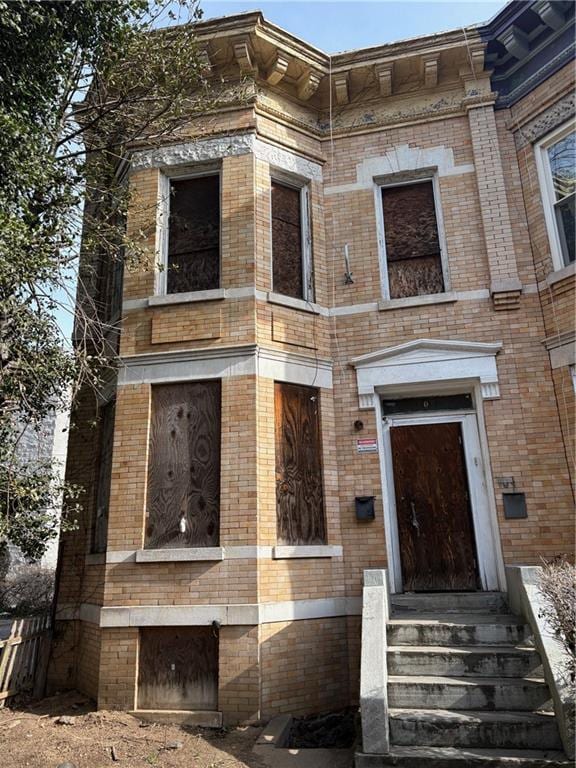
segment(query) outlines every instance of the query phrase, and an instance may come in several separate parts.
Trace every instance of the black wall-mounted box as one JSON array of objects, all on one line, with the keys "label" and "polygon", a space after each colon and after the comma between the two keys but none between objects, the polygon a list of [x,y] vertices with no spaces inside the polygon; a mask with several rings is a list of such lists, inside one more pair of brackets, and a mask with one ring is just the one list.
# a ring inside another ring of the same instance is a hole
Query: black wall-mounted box
[{"label": "black wall-mounted box", "polygon": [[362,496],[360,497],[355,497],[355,502],[356,518],[359,520],[372,520],[375,518],[374,505],[375,496]]},{"label": "black wall-mounted box", "polygon": [[527,518],[527,510],[525,494],[513,492],[515,493],[503,493],[504,515],[506,519],[522,519]]}]

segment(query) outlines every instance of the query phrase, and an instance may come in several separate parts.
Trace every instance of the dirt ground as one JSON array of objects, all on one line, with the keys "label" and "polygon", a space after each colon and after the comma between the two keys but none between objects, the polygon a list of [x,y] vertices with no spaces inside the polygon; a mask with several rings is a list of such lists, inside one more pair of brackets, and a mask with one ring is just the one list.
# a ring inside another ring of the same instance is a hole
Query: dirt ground
[{"label": "dirt ground", "polygon": [[[77,768],[145,768],[152,765],[161,768],[266,768],[261,759],[251,752],[261,729],[253,726],[214,730],[145,723],[126,713],[94,710],[94,705],[80,694],[71,693],[50,698],[28,705],[23,702],[11,704],[0,710],[0,765],[7,768],[56,768],[64,763],[71,763]],[[58,717],[72,718],[71,724],[58,723]]]}]

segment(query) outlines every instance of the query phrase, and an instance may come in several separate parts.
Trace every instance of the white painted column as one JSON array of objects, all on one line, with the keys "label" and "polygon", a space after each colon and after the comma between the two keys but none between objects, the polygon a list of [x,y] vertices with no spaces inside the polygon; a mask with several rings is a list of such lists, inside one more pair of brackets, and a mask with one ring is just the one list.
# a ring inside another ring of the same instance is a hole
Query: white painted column
[{"label": "white painted column", "polygon": [[386,659],[387,651],[386,626],[389,615],[389,599],[386,569],[364,571],[362,618],[361,665],[360,698],[363,749],[363,754],[387,754],[389,750],[389,734],[387,684],[387,664]]}]

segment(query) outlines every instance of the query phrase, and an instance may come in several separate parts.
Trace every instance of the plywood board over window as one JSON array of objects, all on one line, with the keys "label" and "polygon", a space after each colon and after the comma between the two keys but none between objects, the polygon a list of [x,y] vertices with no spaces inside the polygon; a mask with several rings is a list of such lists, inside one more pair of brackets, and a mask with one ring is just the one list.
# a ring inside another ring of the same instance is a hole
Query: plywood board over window
[{"label": "plywood board over window", "polygon": [[170,190],[167,274],[166,281],[168,293],[176,293],[215,289],[220,287],[220,186],[218,174],[170,181]]},{"label": "plywood board over window", "polygon": [[186,710],[205,711],[216,710],[218,706],[218,632],[211,627],[155,627],[140,630],[138,689],[138,710]]},{"label": "plywood board over window", "polygon": [[399,298],[444,292],[444,286],[441,255],[432,181],[427,181],[393,187],[382,187],[382,198],[387,267],[390,298]]},{"label": "plywood board over window", "polygon": [[284,545],[321,544],[326,542],[326,532],[323,497],[319,407],[319,392],[316,388],[276,382],[275,387],[276,490],[277,506],[277,542]]},{"label": "plywood board over window", "polygon": [[167,548],[217,546],[219,542],[221,410],[221,389],[219,380],[153,386],[152,391],[152,417],[150,443],[146,537],[145,547],[150,548]]},{"label": "plywood board over window", "polygon": [[273,288],[274,292],[296,298],[304,298],[303,258],[302,241],[301,190],[272,180],[272,239],[273,261]]}]

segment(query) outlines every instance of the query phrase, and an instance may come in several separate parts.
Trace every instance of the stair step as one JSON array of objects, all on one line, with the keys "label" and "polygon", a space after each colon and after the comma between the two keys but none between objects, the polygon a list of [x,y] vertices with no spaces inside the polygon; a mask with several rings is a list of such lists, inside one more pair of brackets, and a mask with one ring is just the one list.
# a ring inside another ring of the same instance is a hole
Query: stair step
[{"label": "stair step", "polygon": [[460,710],[511,710],[532,711],[542,709],[549,709],[551,705],[549,689],[544,680],[536,678],[446,677],[436,676],[404,677],[391,675],[388,679],[389,707],[399,708],[453,709]]},{"label": "stair step", "polygon": [[481,645],[518,645],[532,636],[530,630],[522,620],[510,615],[436,614],[420,614],[413,616],[406,613],[396,615],[387,622],[387,641],[390,646],[407,645],[417,646],[432,645],[436,646]]},{"label": "stair step", "polygon": [[534,675],[542,676],[540,656],[532,646],[459,646],[455,647],[435,646],[400,646],[387,647],[388,670],[390,674],[410,676],[418,675],[447,676],[529,677]]},{"label": "stair step", "polygon": [[424,744],[433,747],[441,746],[517,749],[538,749],[561,750],[562,746],[556,722],[552,713],[511,711],[502,712],[405,709],[389,709],[390,739],[393,744],[400,746],[416,746]]},{"label": "stair step", "polygon": [[481,768],[573,768],[573,761],[568,760],[562,752],[534,750],[470,749],[464,749],[441,747],[418,747],[396,746],[386,755],[370,755],[358,753],[355,758],[355,768],[386,768],[391,765],[400,768],[452,768],[457,765],[466,768],[477,766]]},{"label": "stair step", "polygon": [[433,611],[448,613],[465,613],[478,611],[484,613],[494,613],[499,614],[508,613],[509,609],[504,594],[500,592],[476,592],[474,593],[409,593],[392,595],[390,599],[393,610],[420,612],[424,611],[428,612]]}]

